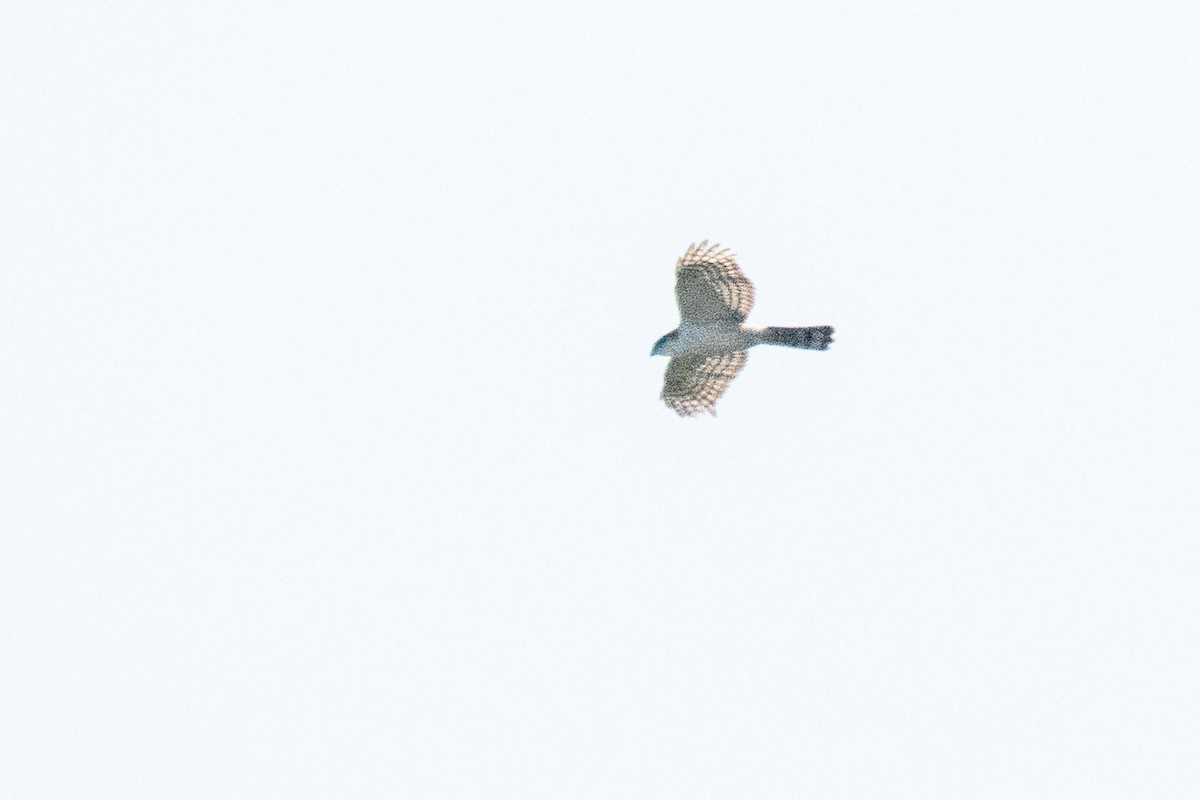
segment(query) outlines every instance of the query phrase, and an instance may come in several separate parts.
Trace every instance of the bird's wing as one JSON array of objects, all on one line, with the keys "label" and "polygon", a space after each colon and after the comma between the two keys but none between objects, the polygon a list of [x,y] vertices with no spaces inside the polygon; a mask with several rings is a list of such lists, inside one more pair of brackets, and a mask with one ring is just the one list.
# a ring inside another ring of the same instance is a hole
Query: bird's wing
[{"label": "bird's wing", "polygon": [[736,264],[734,255],[716,245],[709,247],[706,240],[697,245],[692,244],[676,264],[676,295],[681,317],[685,321],[699,323],[730,321],[738,323],[744,321],[751,309],[754,299],[754,286]]},{"label": "bird's wing", "polygon": [[691,416],[707,411],[715,415],[715,404],[745,364],[747,359],[747,351],[743,350],[716,356],[677,356],[670,359],[664,378],[664,385],[661,397],[666,404],[681,416]]}]

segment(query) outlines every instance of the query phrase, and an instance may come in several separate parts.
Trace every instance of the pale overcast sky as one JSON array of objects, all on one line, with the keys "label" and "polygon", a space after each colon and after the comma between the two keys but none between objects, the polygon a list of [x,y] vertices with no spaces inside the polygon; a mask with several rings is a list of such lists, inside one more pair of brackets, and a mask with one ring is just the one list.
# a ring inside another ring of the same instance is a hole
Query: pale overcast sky
[{"label": "pale overcast sky", "polygon": [[[1176,798],[1200,796],[1200,11],[1195,2],[837,2],[805,3],[6,3],[0,48],[0,794],[14,798],[321,798]],[[648,357],[653,341],[676,325],[672,264],[691,241],[728,244],[759,291],[751,324],[836,326],[828,353],[758,347],[712,417],[680,419],[658,400],[665,359]]]}]

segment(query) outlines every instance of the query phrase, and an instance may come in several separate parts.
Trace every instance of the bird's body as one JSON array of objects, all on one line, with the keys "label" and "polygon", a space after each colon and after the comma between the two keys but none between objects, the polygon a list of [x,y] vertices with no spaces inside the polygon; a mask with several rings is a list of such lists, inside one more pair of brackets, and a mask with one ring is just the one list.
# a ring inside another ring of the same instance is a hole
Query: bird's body
[{"label": "bird's body", "polygon": [[754,287],[741,271],[731,253],[705,241],[698,245],[692,245],[678,261],[676,268],[676,294],[681,319],[680,326],[657,341],[651,354],[670,356],[662,396],[665,403],[683,417],[707,411],[715,414],[715,404],[745,363],[748,349],[759,344],[772,344],[804,349],[825,350],[832,341],[833,328],[828,326],[793,328],[770,327],[754,328],[743,324],[754,302]]},{"label": "bird's body", "polygon": [[682,355],[701,355],[716,356],[744,350],[755,344],[758,332],[743,325],[733,326],[725,322],[690,323],[682,321],[675,336],[669,339],[662,353],[669,356]]}]

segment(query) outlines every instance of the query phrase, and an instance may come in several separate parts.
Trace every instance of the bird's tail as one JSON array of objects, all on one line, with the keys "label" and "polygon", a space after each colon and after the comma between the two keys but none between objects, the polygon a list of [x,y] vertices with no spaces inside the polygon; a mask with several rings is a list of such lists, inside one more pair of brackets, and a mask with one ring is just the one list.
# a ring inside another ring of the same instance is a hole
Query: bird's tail
[{"label": "bird's tail", "polygon": [[819,350],[826,350],[833,341],[834,328],[829,326],[817,326],[813,327],[766,327],[762,333],[762,343],[806,349]]}]

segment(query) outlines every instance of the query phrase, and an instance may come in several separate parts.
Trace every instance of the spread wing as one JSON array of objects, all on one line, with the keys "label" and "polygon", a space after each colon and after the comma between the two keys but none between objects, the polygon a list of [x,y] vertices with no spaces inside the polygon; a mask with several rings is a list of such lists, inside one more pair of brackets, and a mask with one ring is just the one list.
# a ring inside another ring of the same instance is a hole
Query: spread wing
[{"label": "spread wing", "polygon": [[750,312],[754,299],[754,287],[738,267],[733,254],[717,245],[708,247],[706,239],[698,245],[692,244],[676,264],[676,295],[681,317],[685,321],[698,323],[723,321],[742,322]]},{"label": "spread wing", "polygon": [[715,404],[748,360],[746,350],[715,356],[677,356],[670,359],[665,375],[661,399],[681,416],[691,416],[707,411],[715,415]]}]

